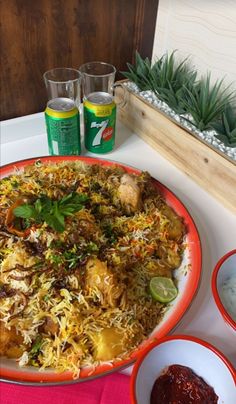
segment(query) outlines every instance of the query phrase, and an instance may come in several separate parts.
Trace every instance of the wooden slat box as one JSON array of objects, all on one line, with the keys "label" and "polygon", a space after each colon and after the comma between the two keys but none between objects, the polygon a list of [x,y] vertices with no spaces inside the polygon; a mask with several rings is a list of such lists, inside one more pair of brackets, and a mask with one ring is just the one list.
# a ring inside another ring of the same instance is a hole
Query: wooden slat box
[{"label": "wooden slat box", "polygon": [[[227,208],[236,213],[236,163],[214,149],[205,142],[188,132],[138,95],[137,95],[126,89],[126,105],[122,107],[118,107],[118,119],[166,158],[188,175],[207,191],[215,197]],[[116,87],[116,98],[119,102],[123,97],[123,91],[120,87]]]}]

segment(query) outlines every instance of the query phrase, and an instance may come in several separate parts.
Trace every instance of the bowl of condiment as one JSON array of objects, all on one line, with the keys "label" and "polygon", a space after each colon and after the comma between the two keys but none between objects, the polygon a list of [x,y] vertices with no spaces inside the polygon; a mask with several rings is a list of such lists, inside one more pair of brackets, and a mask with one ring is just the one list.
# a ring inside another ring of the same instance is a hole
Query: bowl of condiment
[{"label": "bowl of condiment", "polygon": [[152,343],[139,358],[135,363],[131,377],[131,404],[169,404],[173,403],[190,404],[216,404],[228,404],[236,402],[236,372],[233,366],[224,355],[209,343],[194,337],[182,335],[165,337]]},{"label": "bowl of condiment", "polygon": [[227,323],[236,331],[236,248],[223,256],[217,263],[214,269],[212,277],[212,290],[215,301],[218,308],[222,316]]}]

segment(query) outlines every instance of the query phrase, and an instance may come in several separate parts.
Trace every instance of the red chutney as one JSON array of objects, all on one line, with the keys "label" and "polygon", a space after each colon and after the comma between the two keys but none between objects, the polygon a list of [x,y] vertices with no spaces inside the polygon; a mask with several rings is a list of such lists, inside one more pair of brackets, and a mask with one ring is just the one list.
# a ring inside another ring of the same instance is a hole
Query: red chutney
[{"label": "red chutney", "polygon": [[169,366],[168,370],[155,381],[151,394],[151,399],[150,404],[193,404],[197,403],[202,404],[218,404],[218,397],[215,393],[213,388],[208,385],[203,379],[195,374],[190,368],[183,366],[174,364],[174,365]]}]

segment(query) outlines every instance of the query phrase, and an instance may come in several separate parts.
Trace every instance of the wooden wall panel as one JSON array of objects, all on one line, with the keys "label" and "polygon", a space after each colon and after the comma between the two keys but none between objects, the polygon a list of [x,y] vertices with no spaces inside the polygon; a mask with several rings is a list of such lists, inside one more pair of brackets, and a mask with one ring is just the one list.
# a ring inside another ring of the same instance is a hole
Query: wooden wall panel
[{"label": "wooden wall panel", "polygon": [[100,60],[114,64],[118,70],[126,70],[126,61],[132,61],[136,47],[145,56],[151,57],[157,9],[158,1],[153,0],[36,0],[1,0],[1,30],[0,34],[1,42],[1,120],[41,111],[45,108],[46,100],[46,93],[42,77],[44,72],[55,67],[69,67],[78,68],[83,63],[93,60]]}]

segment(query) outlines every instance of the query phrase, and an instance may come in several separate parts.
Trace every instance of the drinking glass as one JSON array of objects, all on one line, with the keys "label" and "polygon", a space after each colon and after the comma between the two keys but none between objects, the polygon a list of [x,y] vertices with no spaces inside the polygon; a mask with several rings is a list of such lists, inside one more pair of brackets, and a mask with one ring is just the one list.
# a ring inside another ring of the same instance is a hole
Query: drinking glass
[{"label": "drinking glass", "polygon": [[114,89],[119,86],[123,88],[124,94],[122,101],[118,103],[115,99],[115,101],[118,106],[124,106],[126,101],[125,100],[125,93],[126,95],[125,89],[121,83],[115,81],[116,68],[112,65],[104,62],[95,61],[93,62],[89,62],[84,64],[80,66],[79,71],[81,74],[81,81],[82,87],[83,99],[86,99],[90,94],[94,93],[98,93],[100,92],[108,94],[114,98]]},{"label": "drinking glass", "polygon": [[81,93],[80,89],[81,85],[81,75],[79,71],[75,69],[71,68],[54,68],[44,73],[43,77],[46,87],[48,96],[48,100],[64,97],[62,98],[68,98],[73,99],[77,108],[79,108],[81,100]]},{"label": "drinking glass", "polygon": [[89,62],[84,64],[79,68],[82,78],[82,85],[83,97],[86,98],[89,94],[97,92],[102,92],[107,93],[113,96],[114,84],[116,70],[114,66],[110,64],[102,62]]}]

